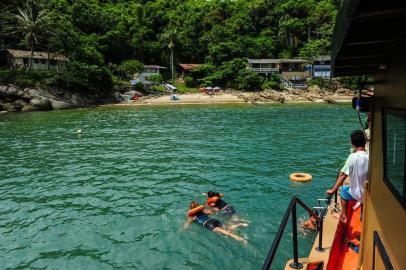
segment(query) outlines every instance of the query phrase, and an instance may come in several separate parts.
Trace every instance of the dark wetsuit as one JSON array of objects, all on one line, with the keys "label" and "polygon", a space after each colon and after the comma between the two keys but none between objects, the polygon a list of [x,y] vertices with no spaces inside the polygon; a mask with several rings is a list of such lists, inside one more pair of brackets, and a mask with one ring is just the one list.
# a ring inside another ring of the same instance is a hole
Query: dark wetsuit
[{"label": "dark wetsuit", "polygon": [[202,212],[200,212],[195,215],[195,222],[210,230],[212,230],[217,227],[220,227],[221,225],[221,224],[218,220],[214,219],[212,219],[206,214]]},{"label": "dark wetsuit", "polygon": [[230,217],[236,213],[235,209],[230,205],[227,204],[224,200],[220,199],[216,202],[214,207],[215,207],[221,210],[220,211],[219,213],[223,216],[229,218]]}]

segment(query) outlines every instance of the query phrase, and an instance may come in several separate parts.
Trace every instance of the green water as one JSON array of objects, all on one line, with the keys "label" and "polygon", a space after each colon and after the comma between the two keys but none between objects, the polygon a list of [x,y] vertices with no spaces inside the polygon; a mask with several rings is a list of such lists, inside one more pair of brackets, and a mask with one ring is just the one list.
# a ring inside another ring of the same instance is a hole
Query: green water
[{"label": "green water", "polygon": [[[258,269],[262,265],[291,196],[296,194],[311,206],[315,206],[317,198],[323,197],[326,188],[330,186],[349,149],[348,134],[357,127],[355,112],[346,105],[300,105],[262,106],[231,105],[227,106],[106,108],[18,114],[8,114],[0,118],[0,269],[37,269]],[[215,190],[225,193],[225,200],[236,208],[240,217],[250,221],[250,227],[238,229],[236,233],[248,239],[249,245],[244,245],[229,238],[218,235],[194,224],[186,231],[181,230],[188,204],[192,200],[204,200],[200,192]],[[291,229],[287,227],[275,265],[276,270],[291,256]],[[292,184],[288,178],[292,171],[307,171],[315,177],[313,182],[305,184]],[[299,237],[300,257],[309,253],[315,234],[301,231]],[[78,127],[84,130],[80,136],[73,133]],[[299,212],[300,220],[307,218],[303,212]]]}]

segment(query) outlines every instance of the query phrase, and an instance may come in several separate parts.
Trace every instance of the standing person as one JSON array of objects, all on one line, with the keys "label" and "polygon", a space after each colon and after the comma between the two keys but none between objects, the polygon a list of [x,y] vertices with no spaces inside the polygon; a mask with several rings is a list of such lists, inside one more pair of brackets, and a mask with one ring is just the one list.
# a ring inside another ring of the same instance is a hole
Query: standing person
[{"label": "standing person", "polygon": [[363,200],[364,189],[364,185],[367,180],[368,174],[369,158],[369,154],[365,148],[366,141],[363,130],[356,130],[351,133],[351,142],[354,149],[354,153],[350,154],[348,158],[348,166],[344,166],[343,170],[337,180],[333,188],[326,191],[329,194],[334,194],[343,183],[346,177],[349,176],[350,178],[350,186],[343,186],[340,193],[341,199],[342,211],[340,219],[343,223],[347,223],[347,214],[346,216],[347,202],[350,201],[356,201],[361,204]]},{"label": "standing person", "polygon": [[239,236],[232,233],[231,231],[240,226],[242,226],[242,224],[233,225],[227,228],[228,229],[224,228],[219,220],[210,218],[209,215],[213,213],[211,210],[204,209],[204,205],[200,205],[196,202],[192,201],[190,205],[190,209],[187,214],[187,219],[183,227],[185,230],[193,221],[200,225],[212,231],[223,234],[243,243],[247,243],[247,240]]}]

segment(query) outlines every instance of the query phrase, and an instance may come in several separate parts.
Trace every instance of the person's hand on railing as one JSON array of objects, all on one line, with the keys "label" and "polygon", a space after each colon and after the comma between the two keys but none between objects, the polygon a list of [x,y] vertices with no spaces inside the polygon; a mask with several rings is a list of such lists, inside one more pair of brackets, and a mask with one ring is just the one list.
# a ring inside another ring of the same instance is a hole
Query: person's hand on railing
[{"label": "person's hand on railing", "polygon": [[331,195],[335,193],[337,191],[333,189],[329,189],[325,192],[329,195]]}]

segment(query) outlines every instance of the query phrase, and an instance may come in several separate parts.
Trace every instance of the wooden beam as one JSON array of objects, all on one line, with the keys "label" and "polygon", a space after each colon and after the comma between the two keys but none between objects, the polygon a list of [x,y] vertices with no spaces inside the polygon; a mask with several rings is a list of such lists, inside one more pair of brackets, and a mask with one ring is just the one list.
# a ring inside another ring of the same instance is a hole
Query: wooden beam
[{"label": "wooden beam", "polygon": [[389,19],[385,21],[381,22],[367,23],[354,23],[350,28],[344,40],[343,45],[350,43],[357,43],[380,41],[402,40],[406,39],[406,31],[404,31],[404,25],[406,25],[406,15],[404,19],[394,20]]},{"label": "wooden beam", "polygon": [[336,61],[335,65],[336,67],[351,66],[375,66],[386,65],[390,63],[391,61],[385,57],[372,57],[370,58],[365,58],[345,59],[340,59]]},{"label": "wooden beam", "polygon": [[383,10],[376,10],[362,13],[356,16],[353,20],[355,22],[365,21],[378,20],[384,20],[385,18],[397,16],[401,17],[402,16],[406,14],[406,8],[404,4],[402,3],[401,7],[391,9]]},{"label": "wooden beam", "polygon": [[406,44],[400,41],[401,42],[383,43],[384,44],[378,43],[369,43],[360,45],[346,46],[342,47],[339,53],[336,57],[337,60],[341,58],[355,57],[356,58],[365,57],[388,56],[398,55],[402,55],[406,53]]},{"label": "wooden beam", "polygon": [[385,45],[385,43],[399,43],[399,45],[402,45],[406,43],[406,38],[402,38],[400,39],[396,39],[378,40],[373,40],[358,42],[349,42],[344,45],[345,46],[355,46],[364,45],[377,44],[381,44]]}]

